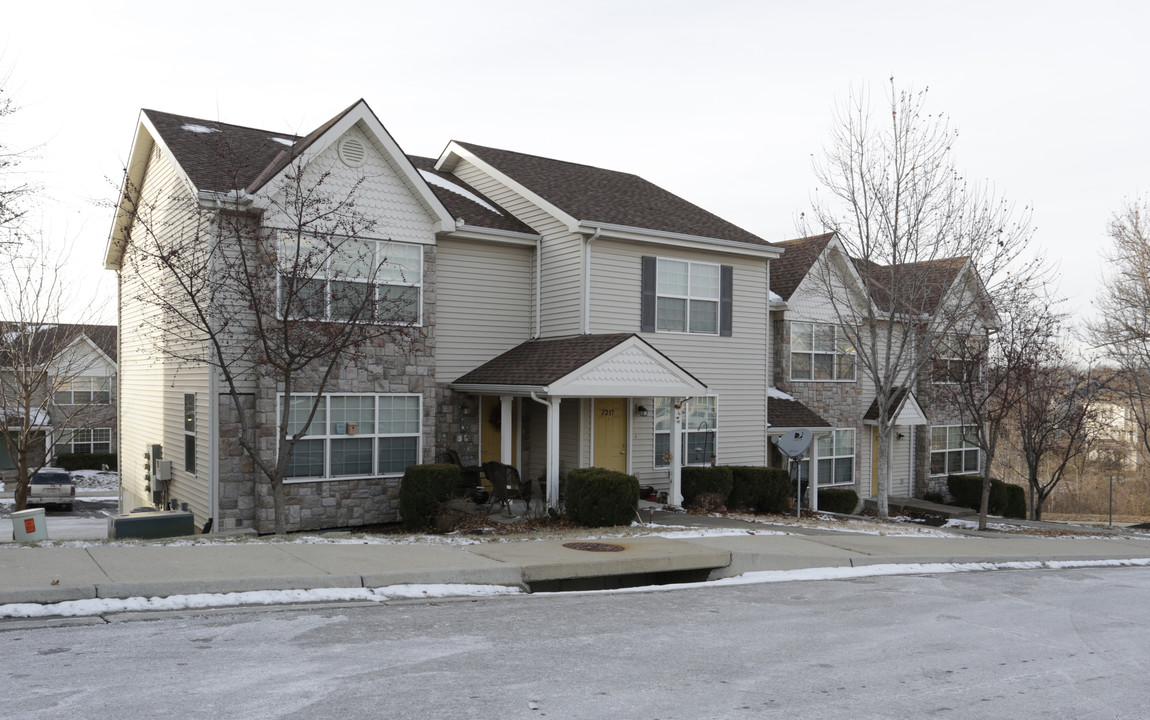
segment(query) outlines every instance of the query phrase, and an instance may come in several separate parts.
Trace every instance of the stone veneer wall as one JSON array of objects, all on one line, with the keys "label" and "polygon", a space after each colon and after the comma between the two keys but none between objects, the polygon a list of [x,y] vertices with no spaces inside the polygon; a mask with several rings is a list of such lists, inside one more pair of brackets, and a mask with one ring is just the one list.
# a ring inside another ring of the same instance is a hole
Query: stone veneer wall
[{"label": "stone veneer wall", "polygon": [[[414,393],[422,395],[422,463],[435,462],[437,454],[436,424],[441,408],[434,379],[435,337],[435,248],[427,245],[424,252],[423,326],[411,329],[409,337],[397,340],[377,339],[363,354],[363,358],[339,367],[327,384],[326,393]],[[285,520],[288,531],[309,530],[392,522],[398,520],[399,477],[366,478],[285,483]],[[262,533],[274,532],[274,510],[271,486],[237,442],[238,424],[231,399],[225,395],[219,397],[220,422],[219,455],[219,516],[216,520],[218,530],[252,527]],[[253,414],[259,438],[258,444],[265,457],[275,457],[278,387],[260,387],[246,411]],[[308,378],[302,374],[295,380],[300,393],[309,392]]]}]

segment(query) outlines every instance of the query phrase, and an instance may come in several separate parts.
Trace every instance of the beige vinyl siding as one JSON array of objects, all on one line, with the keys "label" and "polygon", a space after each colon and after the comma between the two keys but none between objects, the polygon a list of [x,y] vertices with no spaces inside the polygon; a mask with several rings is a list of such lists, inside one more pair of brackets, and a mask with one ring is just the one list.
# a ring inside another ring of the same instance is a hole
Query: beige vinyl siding
[{"label": "beige vinyl siding", "polygon": [[500,183],[471,163],[462,160],[454,170],[454,174],[506,209],[542,236],[542,270],[541,337],[558,337],[582,333],[582,287],[583,239],[581,235],[570,232],[566,225],[516,192]]},{"label": "beige vinyl siding", "polygon": [[533,249],[468,240],[441,238],[438,245],[436,281],[437,297],[435,334],[437,339],[436,382],[450,382],[496,356],[530,339],[534,320]]},{"label": "beige vinyl siding", "polygon": [[[356,211],[365,214],[378,224],[372,233],[363,233],[361,237],[375,237],[409,243],[434,244],[433,221],[424,205],[415,197],[408,183],[399,173],[397,166],[379,153],[374,144],[358,127],[352,127],[343,137],[357,137],[368,147],[364,164],[358,168],[349,168],[338,159],[339,140],[335,140],[311,161],[306,171],[303,188],[307,190],[319,173],[328,172],[332,173],[323,181],[324,190],[337,198],[354,196]],[[291,221],[270,211],[264,219],[265,224],[274,227],[292,227]],[[272,198],[282,200],[285,180],[275,180],[269,185]]]},{"label": "beige vinyl siding", "polygon": [[[718,397],[717,454],[719,464],[766,465],[767,307],[767,260],[599,239],[592,247],[591,333],[640,332],[641,257],[645,255],[729,265],[733,267],[733,332],[731,338],[705,334],[641,333],[641,337],[704,383]],[[653,471],[653,448],[650,430],[640,443],[633,440],[632,471],[653,481],[659,471]]]},{"label": "beige vinyl siding", "polygon": [[[189,367],[165,356],[158,346],[159,339],[155,326],[165,321],[160,310],[140,297],[148,297],[143,280],[156,281],[154,274],[144,278],[132,272],[125,272],[120,275],[119,422],[119,451],[123,504],[122,511],[152,504],[151,494],[146,489],[144,454],[152,444],[162,444],[165,458],[173,460],[174,473],[169,496],[187,504],[195,512],[197,525],[205,522],[209,514],[207,460],[206,451],[201,459],[204,472],[195,479],[181,477],[183,464],[182,391],[178,395],[178,408],[174,400],[173,382],[182,387],[194,387],[207,400],[206,372],[204,367]],[[143,202],[185,197],[188,191],[175,167],[167,157],[154,152],[141,184]],[[153,226],[164,228],[173,234],[187,231],[195,219],[189,218],[174,222],[175,214],[185,209],[177,203],[160,204]],[[130,258],[135,248],[128,244],[125,268],[131,267]]]}]

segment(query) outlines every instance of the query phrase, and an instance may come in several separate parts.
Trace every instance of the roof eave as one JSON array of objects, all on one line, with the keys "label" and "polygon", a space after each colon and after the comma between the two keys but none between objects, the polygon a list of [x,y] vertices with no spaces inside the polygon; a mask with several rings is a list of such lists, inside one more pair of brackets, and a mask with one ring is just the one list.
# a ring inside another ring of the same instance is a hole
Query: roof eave
[{"label": "roof eave", "polygon": [[761,257],[774,260],[782,255],[782,249],[772,245],[764,245],[732,240],[627,226],[597,221],[584,220],[579,222],[575,230],[584,234],[592,234],[598,231],[604,236],[631,241],[707,250],[719,249],[728,253]]}]

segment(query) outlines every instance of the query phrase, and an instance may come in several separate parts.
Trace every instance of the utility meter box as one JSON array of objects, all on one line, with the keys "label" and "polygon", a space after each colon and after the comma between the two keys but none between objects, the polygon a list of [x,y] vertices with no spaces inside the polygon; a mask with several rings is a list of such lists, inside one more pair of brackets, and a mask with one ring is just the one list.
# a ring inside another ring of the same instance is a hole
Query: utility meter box
[{"label": "utility meter box", "polygon": [[13,525],[13,540],[17,542],[38,542],[48,539],[45,517],[46,517],[44,508],[35,508],[11,513],[11,518]]},{"label": "utility meter box", "polygon": [[156,467],[155,480],[165,483],[172,479],[172,460],[161,459],[156,461]]}]

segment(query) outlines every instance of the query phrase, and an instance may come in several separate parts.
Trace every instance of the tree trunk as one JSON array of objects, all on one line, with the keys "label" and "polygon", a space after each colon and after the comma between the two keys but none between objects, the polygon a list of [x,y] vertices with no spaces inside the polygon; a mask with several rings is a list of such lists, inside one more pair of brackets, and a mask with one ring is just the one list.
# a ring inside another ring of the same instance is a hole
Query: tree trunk
[{"label": "tree trunk", "polygon": [[275,478],[271,480],[273,500],[275,535],[286,535],[285,502],[285,492],[282,478]]},{"label": "tree trunk", "polygon": [[984,532],[987,528],[987,518],[989,506],[989,497],[991,488],[991,484],[989,475],[984,475],[983,479],[979,513],[979,522],[978,529]]}]

